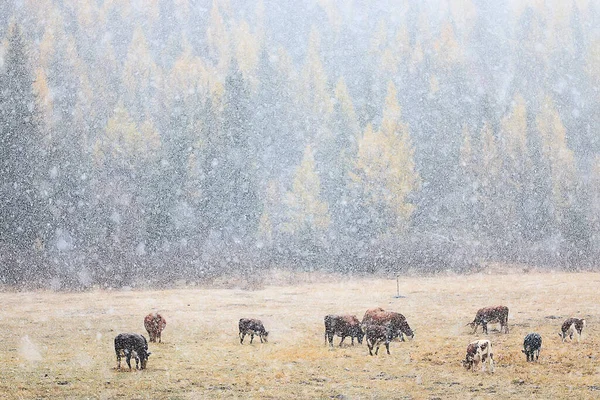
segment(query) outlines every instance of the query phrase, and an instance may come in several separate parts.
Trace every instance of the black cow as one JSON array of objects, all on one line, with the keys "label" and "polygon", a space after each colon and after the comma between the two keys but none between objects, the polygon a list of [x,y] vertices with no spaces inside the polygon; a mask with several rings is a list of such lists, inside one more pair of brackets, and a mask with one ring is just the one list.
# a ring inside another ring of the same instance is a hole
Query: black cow
[{"label": "black cow", "polygon": [[341,346],[346,336],[351,336],[351,343],[353,346],[354,338],[356,337],[359,344],[362,344],[364,334],[360,326],[360,322],[355,315],[328,315],[324,317],[325,331],[325,338],[326,342],[329,341],[330,346],[333,346],[333,339],[334,335],[340,336],[341,340],[338,346]]},{"label": "black cow", "polygon": [[145,337],[141,335],[133,333],[121,333],[115,337],[114,341],[117,360],[117,368],[120,369],[122,353],[126,356],[126,362],[131,370],[131,365],[130,360],[133,354],[136,361],[136,369],[145,369],[146,367],[148,358],[151,353],[148,350],[148,344]]},{"label": "black cow", "polygon": [[259,336],[261,343],[267,342],[268,333],[265,329],[262,322],[260,320],[254,319],[243,318],[239,320],[239,331],[240,343],[243,344],[243,341],[246,334],[251,334],[251,340],[251,345],[255,334]]},{"label": "black cow", "polygon": [[540,335],[536,333],[529,333],[524,340],[524,348],[522,351],[526,356],[528,361],[537,361],[539,357],[540,352],[542,343],[542,339]]},{"label": "black cow", "polygon": [[372,350],[375,346],[375,355],[377,355],[381,343],[385,343],[386,350],[388,355],[390,354],[389,345],[392,340],[394,336],[391,326],[389,325],[364,325],[365,329],[365,333],[367,344],[369,350],[369,354],[373,356]]}]

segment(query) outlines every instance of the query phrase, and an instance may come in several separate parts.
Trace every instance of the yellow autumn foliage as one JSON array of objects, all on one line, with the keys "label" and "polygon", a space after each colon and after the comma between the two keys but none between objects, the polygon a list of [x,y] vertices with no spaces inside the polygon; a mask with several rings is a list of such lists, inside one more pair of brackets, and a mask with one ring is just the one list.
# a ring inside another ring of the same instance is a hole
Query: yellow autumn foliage
[{"label": "yellow autumn foliage", "polygon": [[295,174],[293,182],[292,191],[286,194],[285,201],[289,209],[288,218],[284,226],[284,230],[290,233],[311,232],[324,232],[330,226],[330,219],[328,211],[328,203],[320,199],[320,180],[317,174],[313,152],[309,144],[305,149],[303,159]]}]

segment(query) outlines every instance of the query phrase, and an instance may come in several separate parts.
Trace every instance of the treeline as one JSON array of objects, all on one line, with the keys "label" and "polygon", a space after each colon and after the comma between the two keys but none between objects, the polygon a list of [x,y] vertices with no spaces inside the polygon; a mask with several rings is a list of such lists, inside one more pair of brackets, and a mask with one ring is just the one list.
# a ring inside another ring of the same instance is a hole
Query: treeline
[{"label": "treeline", "polygon": [[239,0],[61,1],[4,2],[0,7],[0,150],[0,280],[6,285],[39,284],[55,288],[166,283],[181,279],[204,282],[229,273],[250,277],[272,267],[345,272],[471,270],[487,260],[578,268],[593,267],[599,254],[600,210],[600,85],[600,7],[593,1],[512,2],[479,0],[397,1],[384,8],[380,2]]}]

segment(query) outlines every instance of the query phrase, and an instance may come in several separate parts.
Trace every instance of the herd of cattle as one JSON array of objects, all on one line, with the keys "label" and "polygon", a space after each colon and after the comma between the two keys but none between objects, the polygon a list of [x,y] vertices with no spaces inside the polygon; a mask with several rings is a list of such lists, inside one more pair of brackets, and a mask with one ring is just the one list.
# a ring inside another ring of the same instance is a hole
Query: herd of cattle
[{"label": "herd of cattle", "polygon": [[[373,348],[377,356],[381,343],[385,344],[387,354],[390,354],[389,343],[396,338],[404,342],[406,337],[413,339],[415,334],[402,314],[385,310],[380,308],[366,310],[362,322],[354,315],[328,315],[324,316],[325,332],[325,343],[333,347],[333,336],[341,336],[340,347],[346,338],[350,336],[352,346],[355,338],[360,345],[366,336],[369,354],[373,355]],[[123,333],[116,336],[114,341],[117,360],[117,368],[120,369],[121,358],[124,354],[129,370],[131,357],[136,360],[136,369],[145,369],[149,354],[148,343],[143,335],[132,333]],[[483,339],[471,342],[467,347],[466,357],[462,362],[465,368],[474,371],[480,363],[483,371],[487,363],[490,372],[495,371],[491,340]],[[488,333],[488,323],[500,323],[500,332],[509,333],[508,322],[509,309],[505,305],[478,309],[474,320],[467,325],[473,328],[474,334],[481,325],[484,334]],[[250,344],[257,335],[262,343],[267,343],[268,333],[260,320],[243,318],[239,322],[239,338],[242,345],[246,335],[250,335]],[[144,325],[150,337],[150,342],[161,342],[161,334],[166,326],[166,319],[158,313],[151,313],[144,318]],[[522,351],[526,356],[528,362],[538,360],[543,338],[537,333],[530,333],[525,336]],[[572,341],[575,334],[579,342],[586,323],[585,319],[568,318],[561,326],[560,336],[564,342],[568,336]]]}]

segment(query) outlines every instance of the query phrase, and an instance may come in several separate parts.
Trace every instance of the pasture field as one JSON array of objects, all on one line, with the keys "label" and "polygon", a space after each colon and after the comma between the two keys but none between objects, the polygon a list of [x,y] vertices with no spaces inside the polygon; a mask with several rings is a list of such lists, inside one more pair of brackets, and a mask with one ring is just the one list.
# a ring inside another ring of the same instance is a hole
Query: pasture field
[{"label": "pasture field", "polygon": [[[487,398],[520,399],[600,398],[600,273],[533,273],[479,274],[463,276],[401,277],[400,292],[405,298],[396,298],[396,279],[335,279],[316,275],[297,285],[276,285],[253,291],[191,287],[169,290],[92,291],[80,293],[30,292],[0,292],[0,375],[0,399],[68,398],[73,399],[201,399],[206,398],[315,399],[483,399]],[[367,308],[378,307],[403,313],[416,333],[414,341],[392,342],[389,356],[382,347],[378,356],[369,357],[366,345],[337,347],[330,349],[324,344],[323,316],[330,313],[353,313],[361,319]],[[168,319],[161,344],[149,343],[151,355],[145,371],[116,370],[113,339],[120,332],[144,333],[143,316],[152,311],[159,311]],[[466,371],[461,364],[468,343],[477,338],[491,338],[497,367],[494,374]],[[501,304],[509,306],[509,334],[498,333],[496,324],[490,325],[489,335],[473,334],[468,326],[479,307]],[[237,324],[240,317],[261,318],[269,332],[269,344],[239,342]],[[562,342],[558,335],[561,322],[571,316],[587,318],[582,342]],[[527,363],[521,351],[524,335],[535,330],[544,337],[539,363]]]}]

